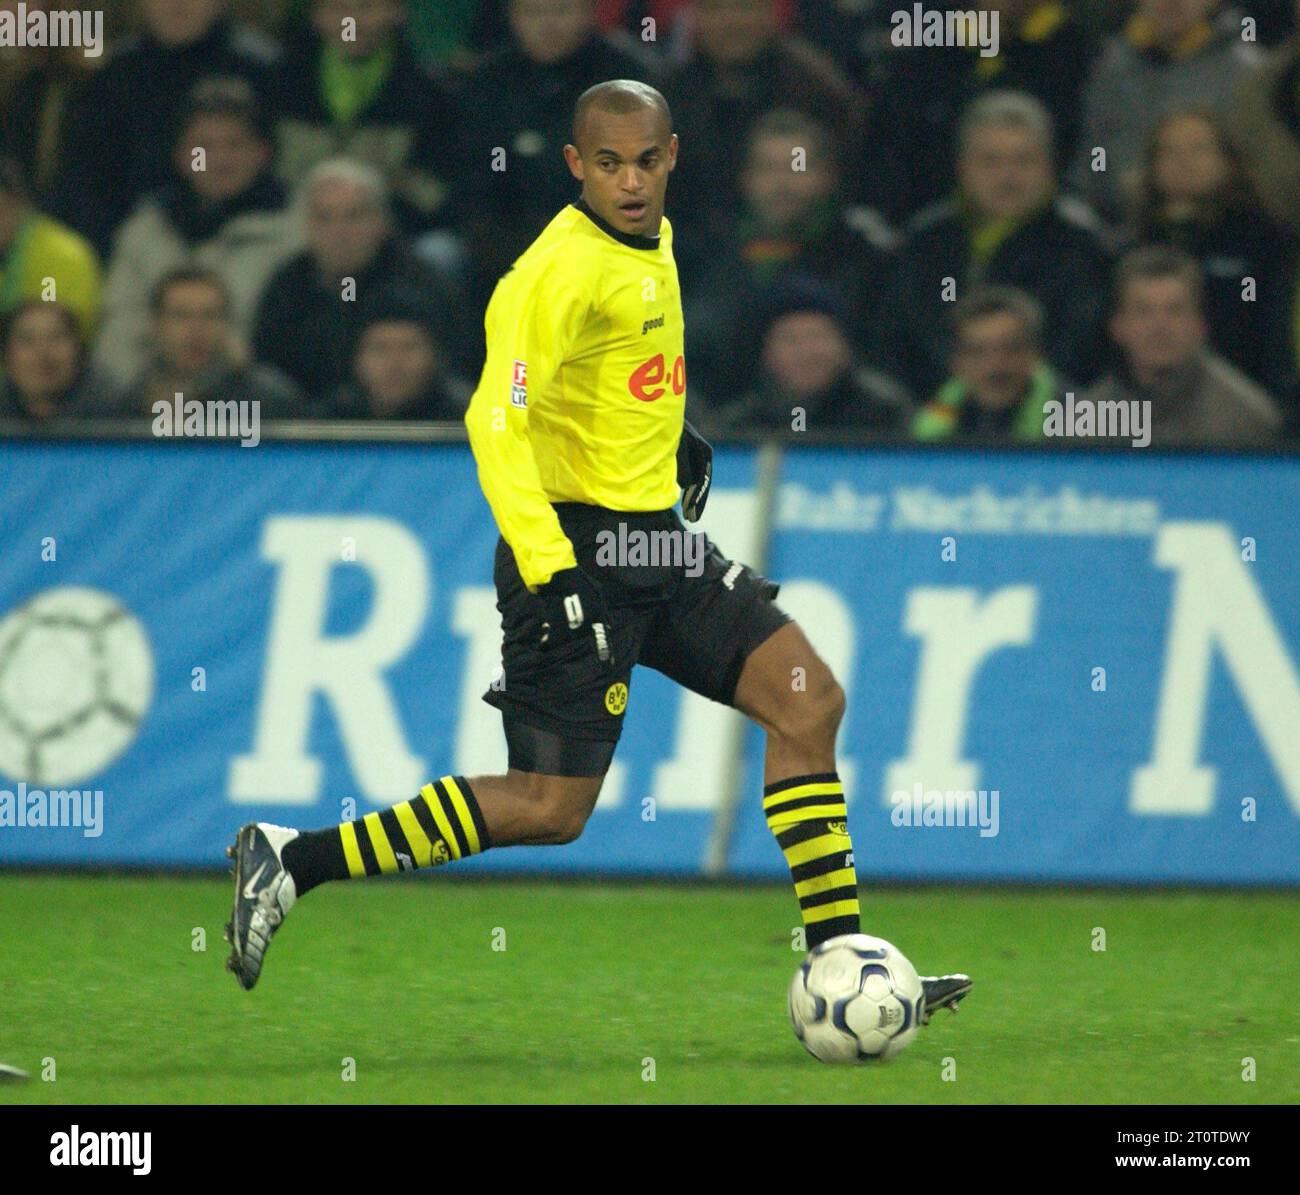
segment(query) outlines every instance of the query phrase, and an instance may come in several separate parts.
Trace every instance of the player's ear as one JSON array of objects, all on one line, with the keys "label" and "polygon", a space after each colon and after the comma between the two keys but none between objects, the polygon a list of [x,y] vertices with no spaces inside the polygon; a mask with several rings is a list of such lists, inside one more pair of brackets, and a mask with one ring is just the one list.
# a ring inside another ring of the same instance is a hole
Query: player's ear
[{"label": "player's ear", "polygon": [[572,176],[579,181],[585,181],[582,159],[579,150],[572,144],[566,144],[563,149],[565,160]]},{"label": "player's ear", "polygon": [[671,171],[675,168],[678,150],[678,137],[674,132],[670,137],[668,151],[668,170]]}]

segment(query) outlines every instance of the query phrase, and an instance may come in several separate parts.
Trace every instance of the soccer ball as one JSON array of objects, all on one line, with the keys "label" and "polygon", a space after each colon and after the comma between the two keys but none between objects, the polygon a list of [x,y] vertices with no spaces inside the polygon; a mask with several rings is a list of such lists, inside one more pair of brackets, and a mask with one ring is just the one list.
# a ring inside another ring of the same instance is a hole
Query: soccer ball
[{"label": "soccer ball", "polygon": [[887,1059],[901,1052],[912,1040],[920,1026],[924,995],[921,982],[911,962],[889,941],[863,934],[849,934],[829,939],[811,950],[790,984],[788,1002],[793,1031],[809,1052],[823,1062],[861,1062]]},{"label": "soccer ball", "polygon": [[146,632],[138,620],[111,595],[86,587],[59,587],[43,591],[0,620],[0,774],[35,785],[64,785],[98,775],[130,746],[153,699],[154,661]]}]

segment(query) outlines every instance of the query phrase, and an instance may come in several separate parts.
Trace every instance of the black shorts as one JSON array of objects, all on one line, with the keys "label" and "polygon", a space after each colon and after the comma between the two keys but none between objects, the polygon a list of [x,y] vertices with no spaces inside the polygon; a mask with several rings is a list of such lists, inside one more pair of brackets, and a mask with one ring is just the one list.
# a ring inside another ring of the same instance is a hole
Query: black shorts
[{"label": "black shorts", "polygon": [[[687,532],[675,510],[656,512],[619,512],[577,503],[555,503],[555,509],[580,566],[602,590],[611,611],[613,664],[600,662],[591,636],[585,634],[542,649],[538,643],[541,622],[538,599],[523,584],[510,546],[501,538],[496,549],[494,576],[503,628],[502,674],[482,697],[503,712],[511,768],[560,775],[602,775],[622,730],[634,664],[650,667],[694,692],[730,706],[745,662],[754,649],[791,618],[773,602],[780,587],[745,566],[728,560],[702,532]],[[634,550],[653,544],[659,555],[633,555]]]}]

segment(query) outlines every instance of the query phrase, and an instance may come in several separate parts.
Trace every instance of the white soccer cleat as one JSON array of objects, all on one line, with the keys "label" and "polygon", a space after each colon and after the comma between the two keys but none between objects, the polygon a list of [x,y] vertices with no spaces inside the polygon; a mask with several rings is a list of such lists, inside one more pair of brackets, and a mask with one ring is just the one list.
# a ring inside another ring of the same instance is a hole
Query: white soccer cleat
[{"label": "white soccer cleat", "polygon": [[244,990],[251,990],[258,980],[269,941],[297,899],[295,881],[282,864],[281,855],[284,846],[299,835],[297,830],[266,823],[255,823],[242,827],[233,846],[227,848],[227,856],[234,859],[235,895],[232,917],[225,927],[225,936],[234,949],[225,966],[237,976]]}]

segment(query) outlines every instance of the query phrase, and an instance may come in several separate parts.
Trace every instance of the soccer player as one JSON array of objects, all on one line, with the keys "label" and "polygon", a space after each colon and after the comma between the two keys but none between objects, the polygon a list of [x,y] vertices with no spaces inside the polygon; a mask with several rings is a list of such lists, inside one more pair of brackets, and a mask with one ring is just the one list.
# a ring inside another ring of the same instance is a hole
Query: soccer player
[{"label": "soccer player", "polygon": [[[778,586],[726,557],[705,536],[688,534],[674,508],[681,485],[683,514],[694,522],[707,503],[712,449],[684,420],[683,317],[664,194],[679,148],[662,94],[639,81],[598,83],[578,99],[565,160],[582,194],[554,218],[497,284],[486,314],[487,358],[465,419],[481,485],[500,531],[493,572],[502,619],[504,680],[483,696],[502,712],[509,764],[506,775],[442,776],[400,805],[326,830],[303,832],[262,823],[243,826],[232,849],[236,886],[229,967],[247,989],[259,978],[267,945],[296,899],[323,882],[441,865],[503,845],[568,843],[578,837],[594,806],[622,729],[634,663],[654,668],[695,692],[741,710],[767,731],[763,812],[791,871],[809,946],[860,930],[857,881],[835,748],[845,695],[798,625],[775,602]],[[968,976],[924,978],[923,1022],[936,1007],[953,1007],[971,988]]]}]

